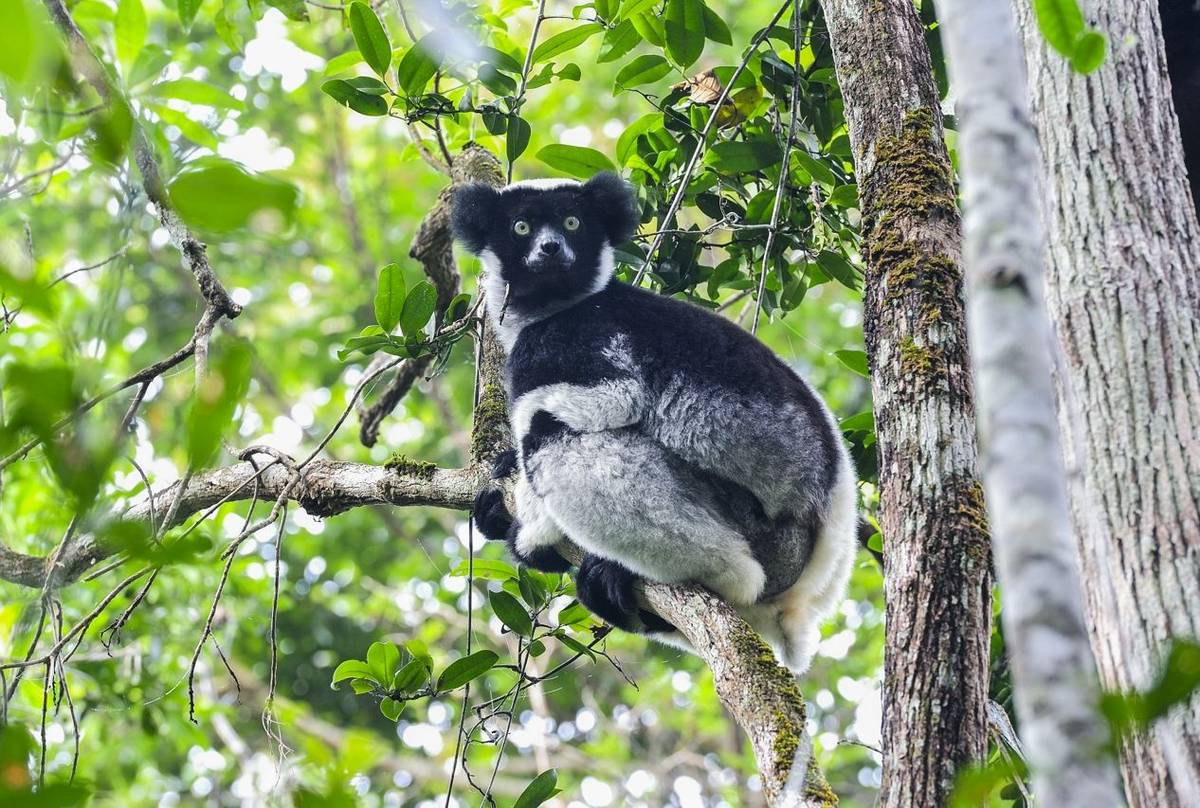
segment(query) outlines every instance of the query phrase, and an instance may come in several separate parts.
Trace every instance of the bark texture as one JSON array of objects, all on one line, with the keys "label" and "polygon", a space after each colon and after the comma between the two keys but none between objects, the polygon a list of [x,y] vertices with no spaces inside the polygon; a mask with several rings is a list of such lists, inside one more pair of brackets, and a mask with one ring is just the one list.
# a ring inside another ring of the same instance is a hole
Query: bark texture
[{"label": "bark texture", "polygon": [[[1041,40],[1027,0],[1016,3],[1025,41],[1033,109],[1046,171],[1045,216],[1050,236],[1047,294],[1052,321],[1062,348],[1064,366],[1059,377],[1060,415],[1072,477],[1070,496],[1085,583],[1085,605],[1103,686],[1116,691],[1148,686],[1172,637],[1200,637],[1200,279],[1200,233],[1187,181],[1155,4],[1147,0],[1089,5],[1088,20],[1108,35],[1112,50],[1102,68],[1087,77],[1077,74]],[[1121,767],[1132,806],[1162,808],[1200,805],[1200,696],[1124,745]]]},{"label": "bark texture", "polygon": [[854,157],[863,219],[865,260],[864,321],[880,457],[880,519],[884,536],[886,617],[882,805],[888,808],[943,805],[960,767],[981,761],[985,752],[990,616],[988,535],[982,493],[976,472],[977,449],[961,290],[959,218],[929,53],[911,0],[823,0]]},{"label": "bark texture", "polygon": [[1028,113],[1021,46],[1008,0],[938,0],[938,10],[950,73],[958,100],[958,150],[964,209],[963,228],[970,344],[974,367],[984,481],[998,577],[1004,593],[1003,617],[1021,735],[1033,773],[1035,795],[1042,804],[1071,808],[1099,808],[1123,804],[1116,767],[1105,751],[1110,736],[1099,708],[1099,683],[1085,623],[1056,417],[1048,322],[1043,295],[1042,235],[1038,220],[1037,141]]}]

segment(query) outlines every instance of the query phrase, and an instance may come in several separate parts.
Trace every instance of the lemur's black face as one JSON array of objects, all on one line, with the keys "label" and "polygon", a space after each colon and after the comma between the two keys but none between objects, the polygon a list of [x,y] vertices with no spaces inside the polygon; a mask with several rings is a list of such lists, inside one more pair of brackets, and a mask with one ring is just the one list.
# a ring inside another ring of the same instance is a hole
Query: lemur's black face
[{"label": "lemur's black face", "polygon": [[603,173],[582,184],[571,181],[539,181],[515,184],[499,191],[483,184],[465,185],[454,193],[452,223],[456,237],[473,253],[481,255],[490,270],[498,269],[503,280],[509,284],[514,299],[555,299],[576,297],[605,284],[612,271],[612,246],[630,239],[639,221],[631,189],[615,174]]}]

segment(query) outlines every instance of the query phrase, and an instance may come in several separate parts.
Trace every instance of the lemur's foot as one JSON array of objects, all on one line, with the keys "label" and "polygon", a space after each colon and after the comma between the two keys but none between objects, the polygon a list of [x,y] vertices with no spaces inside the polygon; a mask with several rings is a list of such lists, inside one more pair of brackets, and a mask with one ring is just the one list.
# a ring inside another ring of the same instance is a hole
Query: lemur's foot
[{"label": "lemur's foot", "polygon": [[639,609],[639,615],[643,628],[643,632],[659,634],[676,632],[676,627],[651,611],[644,609]]},{"label": "lemur's foot", "polygon": [[489,486],[480,491],[475,500],[473,511],[475,524],[487,540],[494,541],[507,541],[513,528],[514,521],[505,504],[502,491],[498,487]]},{"label": "lemur's foot", "polygon": [[641,624],[639,615],[640,609],[634,589],[638,576],[618,563],[592,554],[586,554],[575,576],[576,592],[579,601],[592,612],[612,625],[627,631],[638,631]]},{"label": "lemur's foot", "polygon": [[514,557],[523,564],[530,567],[544,572],[559,573],[568,571],[571,567],[570,563],[558,553],[554,547],[538,547],[527,553],[522,553],[517,550],[514,542],[510,542],[509,546]]},{"label": "lemur's foot", "polygon": [[499,454],[492,460],[491,477],[494,481],[507,478],[517,471],[517,456],[516,451],[510,449]]}]

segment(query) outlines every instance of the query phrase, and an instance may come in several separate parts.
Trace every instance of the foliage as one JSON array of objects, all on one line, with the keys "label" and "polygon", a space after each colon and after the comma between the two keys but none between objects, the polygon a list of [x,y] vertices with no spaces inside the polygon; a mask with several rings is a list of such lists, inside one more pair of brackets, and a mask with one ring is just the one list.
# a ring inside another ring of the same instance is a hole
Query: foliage
[{"label": "foliage", "polygon": [[[519,571],[472,536],[464,514],[424,508],[356,508],[323,521],[292,507],[259,532],[267,508],[226,502],[161,532],[115,519],[153,489],[157,516],[172,506],[164,488],[190,471],[228,466],[250,445],[304,458],[327,438],[326,455],[383,466],[394,453],[449,469],[467,464],[474,387],[473,298],[456,298],[439,320],[435,290],[407,248],[448,180],[432,167],[473,140],[508,161],[514,178],[557,174],[581,178],[614,167],[636,186],[644,227],[616,252],[621,277],[726,313],[795,364],[834,406],[873,497],[874,436],[859,326],[859,220],[849,144],[826,33],[816,3],[802,1],[798,31],[780,4],[632,0],[546,5],[546,19],[526,0],[439,6],[347,3],[78,0],[68,10],[118,91],[106,100],[69,61],[62,37],[37,0],[5,0],[0,8],[1,133],[0,282],[3,323],[0,536],[8,549],[43,556],[94,538],[121,550],[124,563],[89,580],[38,589],[0,582],[0,659],[17,660],[83,621],[117,587],[55,671],[33,665],[15,682],[5,738],[19,736],[23,795],[45,778],[40,794],[92,792],[92,805],[143,805],[179,799],[229,805],[282,794],[297,804],[417,805],[451,791],[463,802],[489,786],[502,804],[536,804],[550,798],[657,805],[692,797],[755,805],[753,757],[744,739],[732,739],[708,672],[694,657],[605,629],[573,600],[571,578]],[[826,629],[821,653],[804,682],[819,761],[844,805],[871,805],[878,777],[877,741],[882,609],[879,569],[863,555],[841,614]],[[207,249],[208,262],[244,313],[208,333],[202,364],[187,356],[142,384],[116,385],[193,341],[205,305],[186,260],[200,242],[182,243],[154,206],[137,161],[139,132],[157,160],[164,198]],[[430,360],[429,374],[404,397],[370,450],[340,420],[375,354]],[[449,779],[444,763],[457,755],[472,775]],[[463,257],[464,294],[473,295],[476,266]]]}]

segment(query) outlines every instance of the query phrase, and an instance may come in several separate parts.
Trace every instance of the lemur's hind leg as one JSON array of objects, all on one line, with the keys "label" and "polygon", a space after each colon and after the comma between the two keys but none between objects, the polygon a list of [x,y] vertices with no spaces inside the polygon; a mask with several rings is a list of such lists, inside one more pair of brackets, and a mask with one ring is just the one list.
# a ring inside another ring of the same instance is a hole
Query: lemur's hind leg
[{"label": "lemur's hind leg", "polygon": [[[530,490],[523,477],[518,479],[516,490],[517,518],[513,518],[505,505],[502,492],[498,486],[487,486],[477,495],[474,506],[475,523],[487,540],[505,541],[514,557],[528,566],[547,572],[566,572],[571,566],[553,547],[563,536]],[[500,454],[493,463],[493,479],[501,479],[510,475],[516,468],[516,454],[510,451]],[[518,540],[523,536],[528,545],[518,550]]]}]

